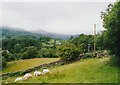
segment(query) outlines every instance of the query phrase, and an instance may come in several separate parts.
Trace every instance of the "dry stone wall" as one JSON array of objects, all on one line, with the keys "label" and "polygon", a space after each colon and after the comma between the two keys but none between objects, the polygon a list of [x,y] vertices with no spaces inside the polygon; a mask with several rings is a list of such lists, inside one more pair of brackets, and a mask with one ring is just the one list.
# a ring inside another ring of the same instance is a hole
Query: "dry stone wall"
[{"label": "dry stone wall", "polygon": [[30,72],[35,70],[36,69],[41,69],[43,67],[48,67],[48,68],[52,66],[56,66],[61,64],[61,63],[60,59],[59,61],[51,62],[52,63],[41,64],[37,66],[30,68],[26,70],[22,70],[15,72],[7,73],[3,73],[5,74],[0,75],[0,77],[2,76],[11,75],[9,74],[14,74],[22,72],[26,72],[25,71],[29,73]]}]

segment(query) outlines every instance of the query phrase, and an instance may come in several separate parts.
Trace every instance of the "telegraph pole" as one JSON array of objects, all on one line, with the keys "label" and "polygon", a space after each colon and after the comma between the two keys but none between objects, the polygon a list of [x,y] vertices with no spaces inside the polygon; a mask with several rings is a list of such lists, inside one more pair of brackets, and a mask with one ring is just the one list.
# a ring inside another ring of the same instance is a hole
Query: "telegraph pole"
[{"label": "telegraph pole", "polygon": [[96,24],[94,24],[94,55],[96,58]]},{"label": "telegraph pole", "polygon": [[90,44],[88,44],[88,53],[90,53]]}]

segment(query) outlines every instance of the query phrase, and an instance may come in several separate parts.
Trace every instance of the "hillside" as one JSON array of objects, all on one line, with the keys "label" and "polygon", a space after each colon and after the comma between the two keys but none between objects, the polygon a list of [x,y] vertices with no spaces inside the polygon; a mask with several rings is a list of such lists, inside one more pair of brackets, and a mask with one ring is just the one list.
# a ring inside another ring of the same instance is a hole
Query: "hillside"
[{"label": "hillside", "polygon": [[27,31],[23,29],[18,28],[4,27],[0,27],[0,32],[2,32],[2,36],[0,36],[1,39],[1,37],[4,38],[39,38],[39,37],[44,35],[47,36],[54,38],[57,38],[63,40],[69,40],[71,36],[77,37],[79,35],[67,35],[63,34],[53,33],[47,32],[43,30],[35,30]]},{"label": "hillside", "polygon": [[0,38],[2,37],[3,38],[36,38],[36,39],[40,37],[42,35],[40,34],[28,32],[22,29],[16,29],[8,27],[2,27],[1,26],[0,31],[2,31],[2,36]]},{"label": "hillside", "polygon": [[[92,59],[86,59],[74,62],[74,63],[64,65],[52,68],[50,68],[50,69],[52,73],[50,74],[48,74],[44,76],[32,77],[34,78],[26,80],[22,81],[17,82],[19,83],[117,83],[118,81],[118,68],[116,67],[111,67],[107,65],[105,65],[105,61],[109,60],[109,58],[104,58],[100,59],[98,58],[94,58]],[[5,82],[15,82],[13,81],[17,78],[9,78],[5,80],[2,81]],[[33,74],[33,72],[30,73]]]},{"label": "hillside", "polygon": [[65,40],[69,40],[71,36],[76,37],[79,35],[72,35],[62,34],[49,32],[39,29],[40,30],[30,30],[29,32],[33,33],[37,33],[48,36],[55,38],[57,38]]},{"label": "hillside", "polygon": [[[8,62],[8,63],[7,67],[2,69],[2,73],[16,72],[17,71],[21,70],[25,70],[29,68],[31,68],[44,63],[47,63],[59,60],[59,58],[33,58],[33,59],[19,60]],[[31,62],[32,62],[32,63],[31,64]],[[17,68],[16,69],[16,67],[17,67]],[[19,68],[18,69],[18,67],[19,67]]]}]

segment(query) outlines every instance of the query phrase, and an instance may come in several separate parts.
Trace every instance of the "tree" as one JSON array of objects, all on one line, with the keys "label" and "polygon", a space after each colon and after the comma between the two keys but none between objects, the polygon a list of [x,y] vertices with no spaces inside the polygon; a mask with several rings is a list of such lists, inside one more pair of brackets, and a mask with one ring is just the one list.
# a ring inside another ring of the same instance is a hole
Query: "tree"
[{"label": "tree", "polygon": [[79,55],[80,54],[80,50],[72,43],[68,42],[63,43],[60,47],[59,45],[57,49],[58,49],[58,54],[61,60],[68,62],[66,61],[72,61],[76,59]]},{"label": "tree", "polygon": [[45,57],[45,53],[47,49],[48,48],[43,48],[39,50],[37,56],[38,58],[42,58]]},{"label": "tree", "polygon": [[70,38],[70,40],[74,38],[72,35]]},{"label": "tree", "polygon": [[107,50],[110,50],[111,54],[115,55],[116,57],[115,56],[116,59],[119,58],[119,54],[120,56],[119,52],[120,44],[118,37],[120,36],[119,29],[120,31],[120,1],[115,3],[113,4],[115,5],[109,4],[107,9],[106,10],[106,11],[101,13],[101,17],[103,20],[103,26],[106,30],[105,35],[104,33],[104,38],[105,46]]},{"label": "tree", "polygon": [[9,57],[9,61],[15,60],[15,57],[11,54]]},{"label": "tree", "polygon": [[2,56],[2,65],[3,69],[5,66],[6,68],[7,62],[4,56]]},{"label": "tree", "polygon": [[45,57],[52,58],[57,57],[56,51],[57,53],[56,49],[52,49],[50,48],[46,50],[44,54],[45,54]]},{"label": "tree", "polygon": [[22,44],[16,44],[14,47],[14,51],[13,49],[14,53],[20,53],[22,48],[21,45]]},{"label": "tree", "polygon": [[21,56],[22,59],[28,59],[29,57],[28,53],[26,52],[24,52]]},{"label": "tree", "polygon": [[94,46],[93,42],[94,44],[94,39],[93,35],[89,35],[81,34],[79,36],[70,40],[70,42],[76,44],[74,45],[78,46],[84,43],[84,50],[88,51],[86,50],[88,49],[87,46],[89,44],[91,44],[91,48],[92,50]]},{"label": "tree", "polygon": [[97,34],[97,35],[96,39],[97,37],[96,41],[96,45],[97,49],[101,50],[105,50],[105,46],[104,43],[105,45],[104,40],[104,35],[106,31],[102,31],[101,34]]},{"label": "tree", "polygon": [[26,52],[28,53],[29,58],[35,58],[36,57],[38,52],[37,53],[37,48],[33,46],[29,46],[31,47],[28,47]]},{"label": "tree", "polygon": [[56,39],[54,39],[54,50],[56,47]]},{"label": "tree", "polygon": [[3,49],[2,56],[4,56],[4,58],[8,61],[9,61],[9,57],[11,54],[12,53],[8,53],[5,49],[4,51]]}]

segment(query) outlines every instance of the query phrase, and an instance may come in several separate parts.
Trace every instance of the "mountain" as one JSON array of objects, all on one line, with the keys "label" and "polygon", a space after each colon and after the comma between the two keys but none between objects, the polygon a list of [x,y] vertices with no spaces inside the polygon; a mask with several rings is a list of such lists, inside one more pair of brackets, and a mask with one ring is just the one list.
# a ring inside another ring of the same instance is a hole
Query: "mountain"
[{"label": "mountain", "polygon": [[42,34],[43,35],[49,36],[54,38],[58,38],[64,40],[69,40],[71,36],[76,37],[80,35],[72,35],[62,34],[49,32],[39,29],[40,30],[30,30],[29,32]]},{"label": "mountain", "polygon": [[76,37],[79,35],[68,35],[55,33],[47,32],[43,30],[39,29],[40,30],[33,30],[27,31],[23,29],[19,28],[15,28],[4,26],[2,27],[0,27],[0,31],[2,31],[2,36],[0,36],[0,37],[11,38],[17,37],[17,38],[21,37],[19,38],[27,38],[31,37],[34,38],[38,38],[43,35],[48,36],[50,37],[59,39],[64,40],[69,40],[71,36]]},{"label": "mountain", "polygon": [[14,28],[7,26],[3,26],[0,28],[5,29],[7,29],[17,31],[26,31],[26,30],[19,28]]},{"label": "mountain", "polygon": [[38,38],[42,35],[40,34],[28,32],[23,29],[18,28],[20,29],[17,28],[13,29],[15,28],[7,27],[0,27],[0,32],[2,33],[2,37],[1,35],[0,38]]}]

